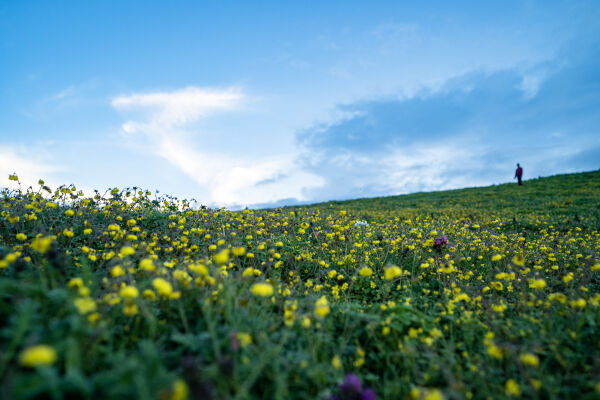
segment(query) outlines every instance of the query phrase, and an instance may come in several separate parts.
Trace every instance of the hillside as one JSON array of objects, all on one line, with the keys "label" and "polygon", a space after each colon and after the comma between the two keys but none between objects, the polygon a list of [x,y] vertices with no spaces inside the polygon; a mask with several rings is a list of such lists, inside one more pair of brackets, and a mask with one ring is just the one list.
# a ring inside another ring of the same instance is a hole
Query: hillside
[{"label": "hillside", "polygon": [[551,217],[558,222],[569,222],[570,218],[577,222],[596,227],[600,226],[600,171],[596,171],[568,174],[564,174],[528,180],[521,186],[511,183],[482,187],[432,192],[426,192],[395,196],[370,198],[342,201],[333,201],[311,205],[307,207],[323,210],[328,208],[334,210],[346,209],[376,217],[380,212],[434,214],[472,215],[494,213],[516,217],[526,217],[533,214]]},{"label": "hillside", "polygon": [[114,190],[105,197],[84,198],[74,187],[20,192],[16,175],[8,182],[13,188],[0,192],[0,398],[23,399],[41,398],[240,399],[377,399],[597,398],[600,394],[600,254],[600,171],[527,180],[521,188],[514,184],[262,210],[232,211],[189,208],[189,202],[157,197],[144,190]]}]

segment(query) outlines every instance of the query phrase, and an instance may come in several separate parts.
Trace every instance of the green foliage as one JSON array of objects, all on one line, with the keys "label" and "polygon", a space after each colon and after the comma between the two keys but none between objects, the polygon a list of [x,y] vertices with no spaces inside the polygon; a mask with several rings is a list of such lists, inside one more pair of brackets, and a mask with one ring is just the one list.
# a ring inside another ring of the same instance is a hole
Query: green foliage
[{"label": "green foliage", "polygon": [[597,398],[600,394],[600,255],[600,171],[536,179],[516,184],[262,210],[236,212],[194,207],[187,201],[154,196],[134,187],[88,198],[71,186],[52,190],[3,190],[0,200],[0,398],[98,399],[102,398],[201,399],[329,399],[346,373],[355,373],[382,398]]}]

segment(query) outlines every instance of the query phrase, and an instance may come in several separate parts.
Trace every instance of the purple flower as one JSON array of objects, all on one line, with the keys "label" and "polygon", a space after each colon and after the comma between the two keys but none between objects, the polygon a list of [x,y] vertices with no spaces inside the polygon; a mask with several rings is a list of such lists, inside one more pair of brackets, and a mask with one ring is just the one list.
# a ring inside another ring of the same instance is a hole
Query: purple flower
[{"label": "purple flower", "polygon": [[357,375],[351,373],[347,375],[345,380],[340,387],[341,392],[352,393],[361,393],[362,391],[362,385],[360,379]]},{"label": "purple flower", "polygon": [[369,388],[366,388],[362,393],[362,395],[361,400],[375,400],[376,398],[376,396],[375,391]]},{"label": "purple flower", "polygon": [[360,378],[355,374],[351,373],[346,375],[345,379],[342,383],[339,388],[340,392],[339,395],[333,395],[329,400],[375,400],[376,398],[375,390],[368,388],[363,389],[362,384]]},{"label": "purple flower", "polygon": [[441,235],[443,236],[434,239],[434,247],[440,249],[447,246],[448,242],[446,235]]}]

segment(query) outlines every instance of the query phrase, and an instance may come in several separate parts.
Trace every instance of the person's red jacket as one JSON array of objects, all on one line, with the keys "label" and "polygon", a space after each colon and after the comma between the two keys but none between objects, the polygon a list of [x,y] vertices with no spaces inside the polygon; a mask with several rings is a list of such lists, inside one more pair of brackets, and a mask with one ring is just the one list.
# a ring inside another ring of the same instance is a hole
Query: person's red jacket
[{"label": "person's red jacket", "polygon": [[518,167],[516,170],[515,175],[515,177],[522,178],[523,172],[523,171],[522,167]]}]

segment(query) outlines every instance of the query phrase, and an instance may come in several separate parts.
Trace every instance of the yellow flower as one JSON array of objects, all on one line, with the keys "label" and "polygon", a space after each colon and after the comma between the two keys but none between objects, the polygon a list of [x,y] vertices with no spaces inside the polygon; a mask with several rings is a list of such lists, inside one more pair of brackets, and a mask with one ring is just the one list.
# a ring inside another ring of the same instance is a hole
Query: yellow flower
[{"label": "yellow flower", "polygon": [[503,354],[502,349],[501,349],[494,344],[493,343],[489,345],[487,349],[488,354],[493,357],[499,359],[503,357]]},{"label": "yellow flower", "polygon": [[92,229],[91,228],[87,228],[83,230],[83,234],[86,235],[88,235],[92,233]]},{"label": "yellow flower", "polygon": [[83,280],[81,278],[77,277],[70,279],[68,283],[67,284],[68,287],[73,287],[80,288],[84,286]]},{"label": "yellow flower", "polygon": [[548,296],[548,300],[553,301],[551,300],[555,300],[559,302],[564,304],[566,302],[567,298],[564,294],[560,293],[553,293]]},{"label": "yellow flower", "polygon": [[125,273],[124,271],[120,265],[117,265],[112,268],[110,273],[112,277],[118,277],[124,275]]},{"label": "yellow flower", "polygon": [[469,296],[465,293],[460,293],[455,296],[453,300],[454,302],[458,302],[463,301],[468,302],[471,300]]},{"label": "yellow flower", "polygon": [[218,264],[224,264],[228,262],[229,260],[229,249],[225,249],[213,256],[215,262]]},{"label": "yellow flower", "polygon": [[74,300],[74,304],[80,314],[84,315],[94,311],[96,310],[96,304],[94,300],[88,297],[81,297]]},{"label": "yellow flower", "polygon": [[183,379],[177,379],[173,384],[172,388],[170,389],[168,394],[164,398],[171,400],[186,400],[189,395],[189,389],[187,385]]},{"label": "yellow flower", "polygon": [[371,276],[372,274],[373,273],[371,268],[367,267],[362,267],[359,271],[359,275],[365,277]]},{"label": "yellow flower", "polygon": [[138,306],[132,301],[127,301],[129,302],[126,302],[123,308],[123,314],[127,316],[132,316],[138,314],[139,310]]},{"label": "yellow flower", "polygon": [[199,275],[204,276],[208,276],[208,270],[206,266],[202,264],[192,264],[188,266],[189,269]]},{"label": "yellow flower", "polygon": [[583,308],[585,307],[587,303],[585,299],[581,298],[579,298],[579,299],[571,301],[570,304],[573,307],[579,308]]},{"label": "yellow flower", "polygon": [[69,217],[73,216],[76,213],[73,210],[69,209],[65,211],[64,214]]},{"label": "yellow flower", "polygon": [[386,267],[384,270],[385,279],[388,280],[392,280],[402,275],[402,271],[399,267],[394,265],[395,266]]},{"label": "yellow flower", "polygon": [[135,250],[133,247],[129,246],[126,246],[122,247],[119,253],[119,257],[123,258],[123,257],[135,254]]},{"label": "yellow flower", "polygon": [[156,297],[155,293],[151,289],[147,289],[143,291],[142,296],[144,298],[150,300],[154,300]]},{"label": "yellow flower", "polygon": [[273,294],[274,290],[272,285],[268,283],[255,283],[250,287],[250,291],[253,295],[265,297],[271,296]]},{"label": "yellow flower", "polygon": [[512,379],[510,379],[506,382],[505,387],[505,391],[507,395],[517,397],[521,395],[521,389],[519,385]]},{"label": "yellow flower", "polygon": [[155,278],[153,281],[153,286],[157,291],[160,296],[166,297],[170,297],[173,292],[172,286],[169,282],[162,278]]},{"label": "yellow flower", "polygon": [[441,391],[437,389],[428,389],[423,398],[425,400],[444,400],[444,397]]},{"label": "yellow flower", "polygon": [[139,293],[138,289],[134,286],[128,285],[121,287],[119,294],[122,298],[127,299],[133,299],[138,297]]},{"label": "yellow flower", "polygon": [[524,364],[533,367],[538,367],[539,365],[539,360],[537,356],[533,354],[529,353],[525,353],[520,356],[520,361]]},{"label": "yellow flower", "polygon": [[322,295],[322,297],[318,299],[315,303],[315,313],[317,316],[322,318],[326,316],[330,313],[330,309],[329,304],[326,297]]},{"label": "yellow flower", "polygon": [[337,355],[335,355],[332,360],[331,362],[333,367],[338,370],[341,370],[343,367],[340,357]]},{"label": "yellow flower", "polygon": [[303,328],[309,328],[311,325],[311,321],[309,317],[308,316],[304,316],[301,324]]},{"label": "yellow flower", "polygon": [[18,233],[17,235],[16,233],[16,239],[20,241],[24,241],[27,240],[27,235],[22,233]]},{"label": "yellow flower", "polygon": [[415,400],[420,399],[421,395],[421,391],[416,387],[413,387],[410,391],[409,395],[411,400]]},{"label": "yellow flower", "polygon": [[53,237],[40,237],[34,239],[31,244],[31,248],[35,251],[39,253],[45,253],[49,250],[51,246],[53,241]]},{"label": "yellow flower", "polygon": [[492,261],[498,261],[502,259],[502,255],[498,254],[497,254],[492,257]]},{"label": "yellow flower", "polygon": [[148,258],[144,258],[146,259],[142,259],[139,264],[140,269],[148,271],[154,271],[155,269],[155,267],[153,263],[153,260]]},{"label": "yellow flower", "polygon": [[33,367],[51,365],[55,362],[57,358],[57,354],[55,350],[51,347],[47,345],[42,344],[29,347],[23,351],[20,355],[19,360],[21,365],[27,367]]},{"label": "yellow flower", "polygon": [[192,278],[186,271],[182,270],[175,270],[173,273],[173,278],[186,287],[189,287],[189,282],[191,282]]},{"label": "yellow flower", "polygon": [[517,266],[522,267],[525,265],[525,259],[520,255],[515,255],[512,260],[513,264]]},{"label": "yellow flower", "polygon": [[540,290],[543,289],[546,285],[546,284],[545,280],[541,279],[534,279],[536,280],[531,280],[529,284],[529,288]]},{"label": "yellow flower", "polygon": [[491,304],[492,309],[496,312],[503,313],[507,308],[506,304],[502,303],[497,305],[495,304]]},{"label": "yellow flower", "polygon": [[236,335],[239,341],[240,347],[244,348],[245,347],[252,343],[252,337],[250,334],[243,332],[237,332],[237,334]]},{"label": "yellow flower", "polygon": [[99,313],[95,312],[91,314],[89,314],[87,318],[90,323],[93,324],[99,320],[101,316]]},{"label": "yellow flower", "polygon": [[236,256],[242,256],[246,253],[246,249],[243,247],[234,247],[232,250],[233,254]]}]

